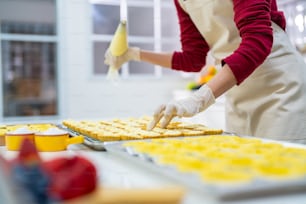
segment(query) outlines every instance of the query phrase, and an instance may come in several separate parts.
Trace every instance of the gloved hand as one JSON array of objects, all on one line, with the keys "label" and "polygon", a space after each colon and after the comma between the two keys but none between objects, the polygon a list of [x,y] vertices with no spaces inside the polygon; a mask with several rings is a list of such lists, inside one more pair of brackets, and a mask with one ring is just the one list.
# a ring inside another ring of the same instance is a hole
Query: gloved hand
[{"label": "gloved hand", "polygon": [[112,69],[119,70],[123,64],[131,60],[138,61],[140,61],[140,49],[137,47],[129,47],[126,52],[122,55],[120,56],[116,56],[112,55],[109,48],[107,50],[104,57],[105,57],[104,63],[107,65],[109,65]]},{"label": "gloved hand", "polygon": [[161,119],[161,128],[165,128],[175,116],[182,117],[189,117],[193,116],[198,113],[203,111],[206,109],[215,102],[215,98],[210,88],[205,84],[201,88],[196,91],[190,96],[184,99],[172,101],[165,105],[165,104],[162,105],[158,107],[154,114],[153,119],[148,125],[147,128],[148,130],[152,130]]}]

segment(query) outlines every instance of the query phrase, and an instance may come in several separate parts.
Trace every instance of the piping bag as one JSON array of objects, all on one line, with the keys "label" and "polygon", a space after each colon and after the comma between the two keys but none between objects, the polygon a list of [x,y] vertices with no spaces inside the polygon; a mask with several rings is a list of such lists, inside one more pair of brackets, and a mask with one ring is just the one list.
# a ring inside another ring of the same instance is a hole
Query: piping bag
[{"label": "piping bag", "polygon": [[[128,48],[127,31],[126,25],[127,21],[127,4],[126,0],[121,0],[120,3],[120,21],[118,26],[115,32],[111,42],[110,45],[110,51],[112,55],[118,57],[122,55],[126,52]],[[119,69],[118,69],[114,67],[110,66],[107,75],[107,79],[110,80],[114,82],[119,80]]]}]

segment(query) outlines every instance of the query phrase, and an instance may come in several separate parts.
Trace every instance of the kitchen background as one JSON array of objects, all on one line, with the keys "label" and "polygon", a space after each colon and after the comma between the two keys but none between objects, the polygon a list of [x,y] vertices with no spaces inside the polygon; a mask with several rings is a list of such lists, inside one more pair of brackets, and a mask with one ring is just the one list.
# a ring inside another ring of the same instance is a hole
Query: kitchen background
[{"label": "kitchen background", "polygon": [[[145,63],[131,62],[122,66],[120,82],[113,82],[106,79],[106,75],[108,67],[104,65],[104,53],[110,42],[118,24],[120,17],[120,0],[0,0],[0,64],[1,68],[0,77],[0,122],[9,123],[24,121],[60,120],[68,118],[79,119],[96,119],[130,117],[135,117],[152,114],[157,106],[174,98],[182,97],[190,93],[185,89],[188,83],[195,80],[199,77],[200,73],[185,73],[173,71]],[[171,51],[175,49],[180,49],[178,27],[175,11],[172,0],[127,0],[128,28],[130,45],[160,51]],[[291,38],[292,42],[306,59],[306,0],[278,0],[280,8],[284,11],[287,18],[287,31]],[[221,97],[216,104],[203,113],[190,119],[210,126],[224,128],[224,119],[223,98]]]}]

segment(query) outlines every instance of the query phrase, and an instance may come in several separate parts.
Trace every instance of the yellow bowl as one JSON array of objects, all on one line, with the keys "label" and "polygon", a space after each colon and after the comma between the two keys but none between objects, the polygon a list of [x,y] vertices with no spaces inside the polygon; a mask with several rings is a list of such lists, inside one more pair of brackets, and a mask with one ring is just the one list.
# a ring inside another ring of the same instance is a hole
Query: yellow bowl
[{"label": "yellow bowl", "polygon": [[69,134],[50,135],[42,134],[37,133],[34,138],[36,147],[37,147],[38,151],[44,151],[48,152],[59,151],[63,151],[67,149],[68,145],[73,144],[79,144],[84,142],[84,138],[83,136],[69,137]]},{"label": "yellow bowl", "polygon": [[26,138],[27,138],[32,142],[34,143],[34,133],[20,134],[6,133],[5,138],[5,143],[7,150],[13,151],[17,151],[19,150],[23,140]]}]

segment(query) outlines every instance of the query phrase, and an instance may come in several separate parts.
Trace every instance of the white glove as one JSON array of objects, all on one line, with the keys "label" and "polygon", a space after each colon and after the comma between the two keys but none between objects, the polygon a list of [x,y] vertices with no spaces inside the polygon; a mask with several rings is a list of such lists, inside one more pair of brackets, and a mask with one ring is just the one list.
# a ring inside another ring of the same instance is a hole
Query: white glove
[{"label": "white glove", "polygon": [[148,130],[152,130],[157,124],[161,119],[161,128],[165,128],[175,116],[182,117],[189,117],[193,116],[198,113],[203,111],[206,109],[215,102],[215,98],[210,88],[205,84],[200,89],[196,91],[190,96],[184,99],[172,101],[165,105],[165,104],[161,105],[155,112],[153,118],[153,120],[148,124],[147,128]]},{"label": "white glove", "polygon": [[137,47],[129,47],[126,52],[122,55],[117,57],[112,55],[109,49],[109,47],[107,50],[104,57],[105,57],[104,63],[107,65],[109,65],[112,69],[119,70],[123,64],[131,60],[138,61],[140,61],[140,49]]}]

